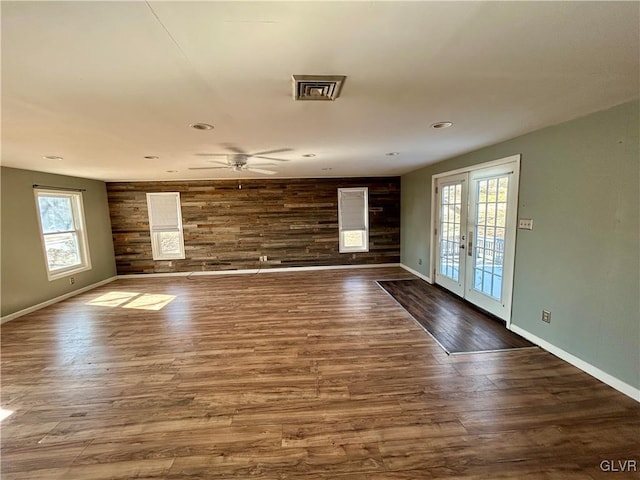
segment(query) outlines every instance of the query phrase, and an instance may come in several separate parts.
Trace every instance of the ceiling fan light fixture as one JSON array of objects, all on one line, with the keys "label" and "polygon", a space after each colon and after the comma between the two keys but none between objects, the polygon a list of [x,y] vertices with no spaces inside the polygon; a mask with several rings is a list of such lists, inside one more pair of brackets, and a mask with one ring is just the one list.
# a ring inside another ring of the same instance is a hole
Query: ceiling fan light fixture
[{"label": "ceiling fan light fixture", "polygon": [[[280,152],[290,151],[290,148],[284,148],[254,153],[246,153],[240,149],[234,146],[226,146],[233,153],[196,153],[195,156],[214,157],[225,157],[225,161],[208,160],[210,162],[216,164],[216,166],[206,167],[188,167],[188,170],[197,170],[228,169],[237,172],[249,172],[267,175],[275,175],[276,171],[259,168],[254,168],[262,165],[258,164],[255,165],[247,163],[250,158],[255,158],[285,162],[289,160],[279,158],[263,156],[265,155]],[[272,165],[272,162],[263,166]]]},{"label": "ceiling fan light fixture", "polygon": [[50,160],[63,160],[63,157],[55,155],[47,155],[42,157],[45,159]]}]

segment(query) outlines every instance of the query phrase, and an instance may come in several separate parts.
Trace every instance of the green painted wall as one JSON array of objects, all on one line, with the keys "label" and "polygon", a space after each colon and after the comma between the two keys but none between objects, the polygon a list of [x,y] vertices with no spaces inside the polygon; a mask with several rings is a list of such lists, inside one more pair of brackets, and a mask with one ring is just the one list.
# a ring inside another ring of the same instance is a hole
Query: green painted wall
[{"label": "green painted wall", "polygon": [[[1,211],[1,315],[4,316],[106,279],[116,275],[112,238],[105,183],[100,181],[77,178],[3,167],[0,171],[1,189],[0,193]],[[74,274],[77,283],[69,285],[68,277],[51,281],[47,279],[44,255],[40,238],[35,201],[32,185],[34,184],[87,189],[82,193],[92,266],[91,270]]]},{"label": "green painted wall", "polygon": [[[512,323],[631,385],[640,389],[640,226],[639,222],[640,196],[639,101],[634,101],[578,119],[544,129],[418,170],[402,177],[401,262],[429,277],[431,175],[516,154],[522,154],[518,217],[534,219],[534,231],[519,230],[517,234]],[[540,319],[542,309],[552,310],[552,323],[546,325]]]}]

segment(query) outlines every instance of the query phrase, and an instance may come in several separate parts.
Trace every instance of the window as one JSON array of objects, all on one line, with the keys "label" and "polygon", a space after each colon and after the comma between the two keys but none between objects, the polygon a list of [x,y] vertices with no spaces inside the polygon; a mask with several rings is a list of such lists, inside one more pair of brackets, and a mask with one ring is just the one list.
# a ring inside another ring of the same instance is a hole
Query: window
[{"label": "window", "polygon": [[39,223],[43,248],[45,256],[48,279],[52,280],[86,270],[91,268],[85,225],[82,197],[81,192],[40,189],[36,189],[35,192]]},{"label": "window", "polygon": [[153,259],[158,260],[185,259],[184,244],[180,203],[180,195],[177,191],[168,193],[147,193],[147,199]]},{"label": "window", "polygon": [[359,187],[357,188],[338,188],[338,195],[339,238],[339,249],[340,253],[358,252],[368,252],[369,248],[368,215],[368,187]]}]

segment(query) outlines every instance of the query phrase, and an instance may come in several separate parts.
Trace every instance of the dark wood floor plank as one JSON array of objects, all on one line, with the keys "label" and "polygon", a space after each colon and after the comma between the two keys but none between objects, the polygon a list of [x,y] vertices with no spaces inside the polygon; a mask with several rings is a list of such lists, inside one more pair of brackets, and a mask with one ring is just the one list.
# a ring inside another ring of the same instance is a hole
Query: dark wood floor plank
[{"label": "dark wood floor plank", "polygon": [[[640,405],[541,349],[508,350],[503,352],[450,356],[376,283],[376,279],[406,279],[407,273],[397,268],[235,276],[122,279],[2,325],[2,407],[14,412],[1,423],[2,480],[128,479],[133,478],[179,480],[245,478],[259,479],[394,480],[437,478],[496,479],[604,479],[597,465],[605,458],[637,458],[640,447]],[[172,300],[158,310],[129,308],[128,301],[145,295]]]},{"label": "dark wood floor plank", "polygon": [[378,282],[413,318],[429,332],[448,353],[458,353],[481,352],[519,348],[534,347],[532,343],[505,328],[504,323],[480,311],[464,301],[438,287],[419,279],[405,279]]}]

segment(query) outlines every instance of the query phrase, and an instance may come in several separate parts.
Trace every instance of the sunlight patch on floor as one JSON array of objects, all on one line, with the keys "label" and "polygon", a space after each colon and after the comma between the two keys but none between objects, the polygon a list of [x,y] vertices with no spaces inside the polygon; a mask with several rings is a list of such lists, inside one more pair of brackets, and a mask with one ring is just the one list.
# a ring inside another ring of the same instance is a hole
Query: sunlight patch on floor
[{"label": "sunlight patch on floor", "polygon": [[141,293],[137,292],[111,291],[113,292],[108,292],[86,303],[86,305],[99,306],[112,307],[116,307],[121,305],[127,302]]},{"label": "sunlight patch on floor", "polygon": [[160,310],[177,297],[175,295],[155,294],[145,294],[136,298],[125,305],[121,308],[126,308],[148,310]]},{"label": "sunlight patch on floor", "polygon": [[112,291],[104,294],[86,303],[86,305],[95,306],[108,307],[112,308],[116,307],[159,311],[177,297],[175,295],[155,294],[141,294],[138,292]]},{"label": "sunlight patch on floor", "polygon": [[0,422],[2,421],[14,413],[14,411],[5,409],[4,408],[0,408]]}]

